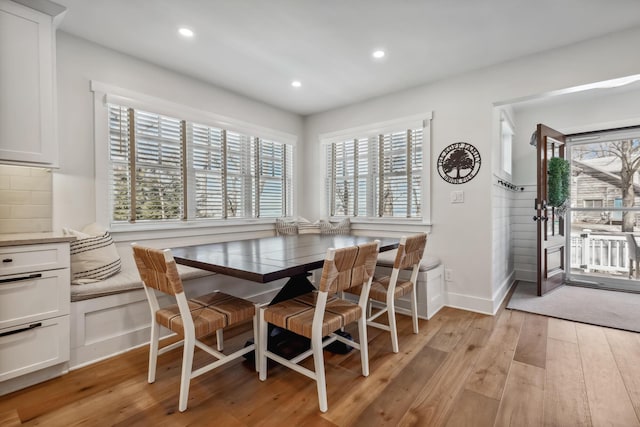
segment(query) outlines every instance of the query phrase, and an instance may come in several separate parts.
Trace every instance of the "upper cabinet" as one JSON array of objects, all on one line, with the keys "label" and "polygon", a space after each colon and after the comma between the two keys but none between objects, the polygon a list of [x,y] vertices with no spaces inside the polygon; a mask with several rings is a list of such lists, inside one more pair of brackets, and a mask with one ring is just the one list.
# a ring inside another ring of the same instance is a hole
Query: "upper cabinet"
[{"label": "upper cabinet", "polygon": [[57,124],[56,119],[55,30],[65,11],[64,7],[46,0],[20,0],[16,1],[0,0],[0,163],[48,167],[58,167]]}]

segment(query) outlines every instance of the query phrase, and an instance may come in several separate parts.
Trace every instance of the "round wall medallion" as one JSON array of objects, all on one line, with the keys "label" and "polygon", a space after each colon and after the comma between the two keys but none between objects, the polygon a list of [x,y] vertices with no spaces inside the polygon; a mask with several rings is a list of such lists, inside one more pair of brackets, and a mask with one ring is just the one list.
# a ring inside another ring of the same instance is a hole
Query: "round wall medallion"
[{"label": "round wall medallion", "polygon": [[480,153],[473,145],[463,142],[458,142],[448,146],[441,152],[437,162],[437,168],[440,175],[445,181],[454,184],[460,184],[465,183],[474,178],[480,169],[481,161]]}]

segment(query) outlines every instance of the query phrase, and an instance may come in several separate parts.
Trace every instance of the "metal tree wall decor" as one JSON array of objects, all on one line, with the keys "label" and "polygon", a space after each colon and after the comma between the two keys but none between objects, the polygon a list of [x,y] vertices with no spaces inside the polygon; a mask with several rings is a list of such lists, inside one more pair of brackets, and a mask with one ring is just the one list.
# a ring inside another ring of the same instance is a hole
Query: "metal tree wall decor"
[{"label": "metal tree wall decor", "polygon": [[479,152],[473,145],[463,142],[458,142],[448,146],[441,152],[437,162],[437,166],[438,172],[443,179],[448,182],[454,184],[460,184],[468,182],[476,176],[480,168],[481,162],[481,158]]}]

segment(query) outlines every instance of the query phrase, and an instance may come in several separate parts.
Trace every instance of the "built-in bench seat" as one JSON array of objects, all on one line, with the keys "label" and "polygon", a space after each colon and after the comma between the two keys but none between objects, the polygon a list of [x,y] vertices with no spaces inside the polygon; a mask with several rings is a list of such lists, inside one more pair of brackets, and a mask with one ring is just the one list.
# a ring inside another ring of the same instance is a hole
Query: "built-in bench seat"
[{"label": "built-in bench seat", "polygon": [[[445,304],[444,273],[444,268],[439,258],[434,256],[425,254],[420,264],[419,272],[417,282],[418,315],[420,318],[429,319],[439,311]],[[397,252],[397,250],[389,251],[381,252],[378,257],[376,272],[376,276],[390,276]],[[396,303],[396,311],[399,313],[410,314],[410,298],[407,296],[399,299]],[[401,271],[400,277],[409,279],[410,271]]]},{"label": "built-in bench seat", "polygon": [[[128,267],[119,273],[105,280],[81,285],[71,285],[71,302],[79,301],[141,289],[143,288],[141,280],[138,271],[134,268]],[[215,274],[204,270],[181,265],[178,265],[178,270],[183,281],[187,281],[191,280]]]}]

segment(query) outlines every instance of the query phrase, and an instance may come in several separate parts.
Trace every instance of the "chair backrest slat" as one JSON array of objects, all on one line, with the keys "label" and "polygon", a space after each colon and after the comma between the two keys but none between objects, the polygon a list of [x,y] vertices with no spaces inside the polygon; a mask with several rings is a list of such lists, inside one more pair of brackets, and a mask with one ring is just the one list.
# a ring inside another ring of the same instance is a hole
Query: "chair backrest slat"
[{"label": "chair backrest slat", "polygon": [[178,272],[176,264],[171,255],[165,258],[165,252],[157,249],[133,245],[133,250],[134,258],[141,278],[145,285],[153,288],[170,295],[175,295],[183,292],[183,287],[181,279]]},{"label": "chair backrest slat", "polygon": [[420,263],[422,259],[426,245],[427,237],[426,233],[419,234],[403,238],[403,242],[399,245],[396,257],[394,263],[394,268],[399,269],[406,269]]},{"label": "chair backrest slat", "polygon": [[372,242],[357,246],[335,249],[333,259],[326,259],[324,263],[319,290],[333,294],[348,289],[352,287],[361,285],[367,281],[372,277],[375,267],[378,251],[378,242]]}]

